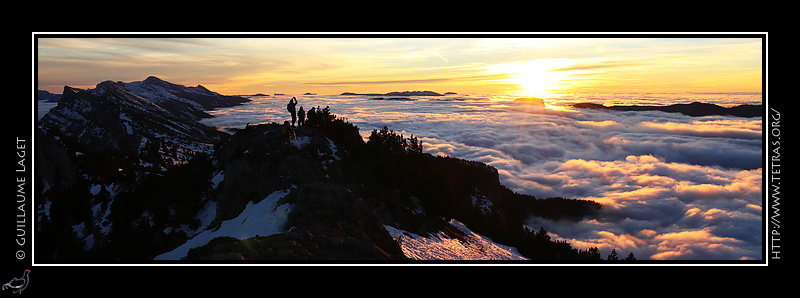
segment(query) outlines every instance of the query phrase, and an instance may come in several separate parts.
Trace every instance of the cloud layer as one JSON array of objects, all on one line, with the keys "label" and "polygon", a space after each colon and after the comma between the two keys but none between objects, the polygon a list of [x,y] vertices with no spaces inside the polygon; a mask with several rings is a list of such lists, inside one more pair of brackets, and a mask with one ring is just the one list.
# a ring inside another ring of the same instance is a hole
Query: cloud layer
[{"label": "cloud layer", "polygon": [[[533,228],[544,227],[557,238],[567,240],[580,248],[598,247],[606,255],[612,248],[624,255],[632,251],[638,259],[675,260],[732,260],[761,258],[762,194],[762,119],[726,117],[695,117],[658,112],[617,112],[534,106],[512,101],[380,101],[346,98],[300,97],[300,106],[331,106],[333,112],[358,126],[364,135],[385,125],[398,132],[419,137],[427,153],[451,156],[484,162],[498,169],[502,183],[515,191],[543,198],[557,196],[569,198],[594,200],[605,205],[600,218],[574,223],[554,222],[534,217],[528,224]],[[218,117],[209,121],[209,125],[240,126],[262,122],[283,122],[287,117],[282,98],[271,97],[246,106],[217,111]]]}]

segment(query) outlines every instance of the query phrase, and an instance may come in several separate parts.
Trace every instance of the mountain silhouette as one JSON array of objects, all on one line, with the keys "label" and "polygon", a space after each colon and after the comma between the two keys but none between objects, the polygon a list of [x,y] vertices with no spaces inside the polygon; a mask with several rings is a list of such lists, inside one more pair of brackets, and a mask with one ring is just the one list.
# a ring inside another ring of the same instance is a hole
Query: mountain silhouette
[{"label": "mountain silhouette", "polygon": [[[58,105],[40,120],[36,133],[37,182],[36,202],[38,213],[36,259],[41,262],[88,260],[97,262],[125,260],[150,261],[264,260],[279,261],[409,261],[400,244],[387,230],[400,230],[419,235],[448,235],[455,238],[466,237],[453,226],[453,219],[496,242],[517,247],[527,258],[551,260],[600,260],[597,250],[578,250],[563,242],[551,240],[545,231],[532,231],[524,227],[525,219],[535,216],[558,220],[577,220],[593,216],[602,206],[594,202],[561,198],[540,198],[516,193],[500,184],[497,169],[480,162],[427,154],[416,137],[398,134],[385,127],[373,130],[367,141],[361,135],[358,127],[334,115],[329,107],[321,109],[289,134],[286,126],[275,123],[251,125],[228,134],[199,123],[210,107],[243,104],[242,99],[218,96],[204,88],[178,86],[153,77],[140,82],[126,83],[106,81],[87,91],[67,87]],[[204,93],[203,100],[191,94]]]}]

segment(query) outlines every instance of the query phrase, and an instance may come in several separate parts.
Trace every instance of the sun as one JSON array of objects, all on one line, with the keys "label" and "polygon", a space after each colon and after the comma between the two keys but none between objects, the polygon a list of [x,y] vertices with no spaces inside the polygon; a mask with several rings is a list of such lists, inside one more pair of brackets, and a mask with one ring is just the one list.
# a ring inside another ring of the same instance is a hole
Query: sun
[{"label": "sun", "polygon": [[526,96],[543,98],[563,90],[570,84],[569,72],[557,70],[571,64],[559,59],[538,59],[532,60],[503,63],[494,66],[492,71],[510,76],[502,81],[503,83],[513,85],[518,88],[513,92],[522,96]]},{"label": "sun", "polygon": [[526,96],[530,96],[542,98],[559,90],[560,90],[559,82],[562,80],[551,73],[542,71],[527,71],[529,72],[519,74],[509,80],[510,83],[518,85],[519,89],[518,93]]}]

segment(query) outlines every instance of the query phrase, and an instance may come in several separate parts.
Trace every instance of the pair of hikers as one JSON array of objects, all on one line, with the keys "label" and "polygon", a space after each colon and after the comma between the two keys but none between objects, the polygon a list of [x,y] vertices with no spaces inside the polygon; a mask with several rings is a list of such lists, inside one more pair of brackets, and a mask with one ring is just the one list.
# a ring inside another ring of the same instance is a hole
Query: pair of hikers
[{"label": "pair of hikers", "polygon": [[[298,102],[295,97],[292,97],[292,98],[287,105],[287,109],[290,113],[292,119],[291,124],[293,127],[297,121],[298,126],[302,126],[305,122],[305,110],[304,112],[302,105],[299,109],[299,111],[296,110],[296,106]],[[298,118],[299,116],[299,120],[298,122]]]}]

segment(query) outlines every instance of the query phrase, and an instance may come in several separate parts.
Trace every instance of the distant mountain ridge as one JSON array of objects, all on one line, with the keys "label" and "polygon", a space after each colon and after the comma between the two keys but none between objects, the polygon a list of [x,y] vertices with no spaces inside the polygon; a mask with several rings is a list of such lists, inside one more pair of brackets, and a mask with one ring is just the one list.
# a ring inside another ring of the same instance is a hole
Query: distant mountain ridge
[{"label": "distant mountain ridge", "polygon": [[617,106],[605,106],[601,104],[591,103],[582,103],[574,104],[573,107],[577,108],[622,111],[659,111],[673,113],[679,113],[691,116],[714,116],[712,115],[726,116],[724,115],[743,117],[761,117],[763,114],[763,105],[752,105],[746,104],[733,107],[723,107],[715,104],[696,102],[686,104],[675,104],[664,106],[621,105]]},{"label": "distant mountain ridge", "polygon": [[442,96],[444,95],[433,91],[404,91],[400,92],[396,91],[395,92],[383,93],[359,93],[345,92],[340,95],[348,95],[369,96]]},{"label": "distant mountain ridge", "polygon": [[54,94],[48,91],[44,90],[37,90],[36,99],[39,100],[50,102],[56,102],[60,99],[61,95],[59,94]]}]

